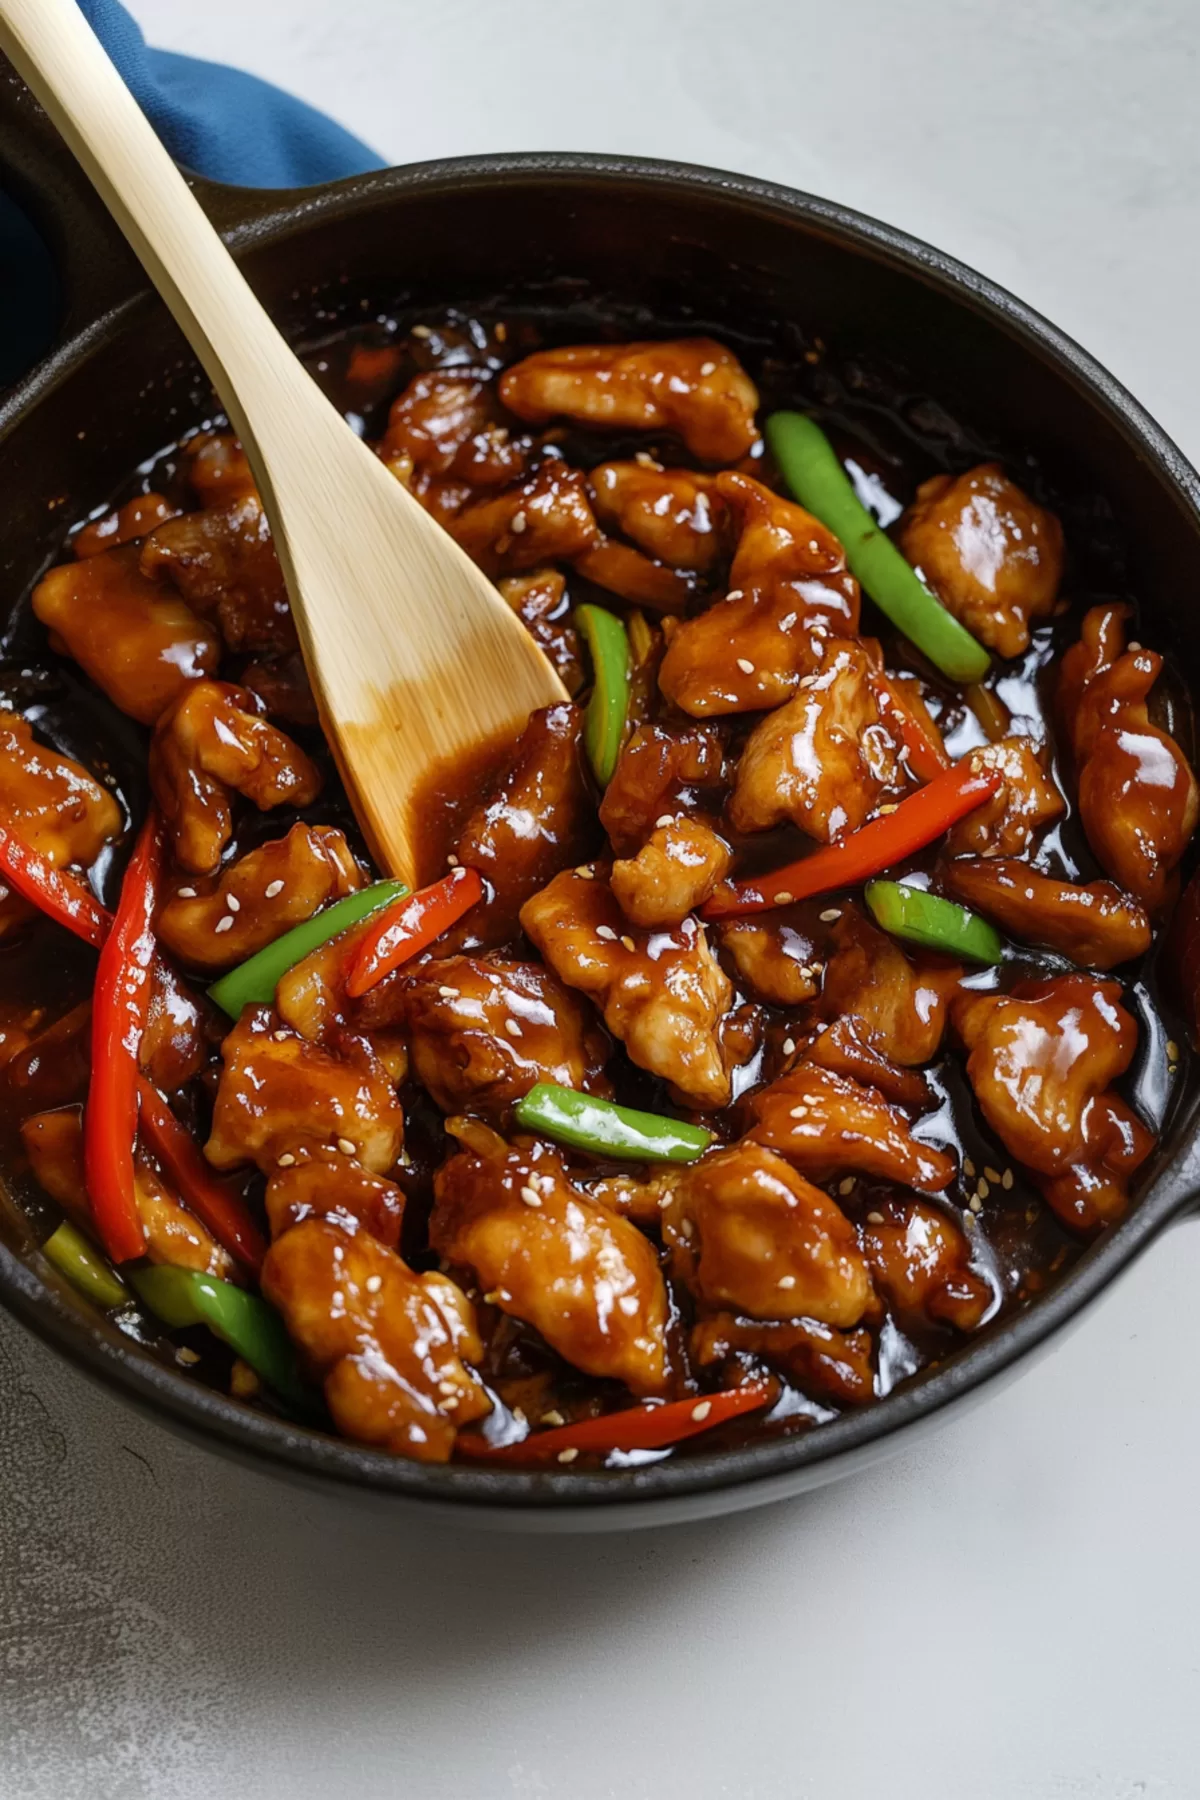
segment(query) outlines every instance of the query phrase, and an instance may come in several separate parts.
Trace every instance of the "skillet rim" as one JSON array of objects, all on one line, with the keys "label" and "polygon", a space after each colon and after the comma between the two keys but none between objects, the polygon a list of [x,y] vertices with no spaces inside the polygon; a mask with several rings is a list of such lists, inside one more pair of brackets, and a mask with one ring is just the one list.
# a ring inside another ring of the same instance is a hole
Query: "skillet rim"
[{"label": "skillet rim", "polygon": [[[0,1302],[75,1366],[164,1422],[255,1466],[336,1491],[365,1493],[472,1522],[612,1524],[652,1523],[688,1512],[734,1510],[818,1485],[897,1445],[896,1439],[1019,1364],[1080,1314],[1165,1226],[1184,1212],[1200,1188],[1200,1095],[1170,1127],[1178,1148],[1157,1158],[1156,1175],[1127,1219],[1091,1246],[1049,1293],[888,1398],[808,1432],[628,1470],[574,1473],[415,1463],[260,1414],[160,1363],[102,1318],[91,1318],[39,1275],[37,1267],[0,1243]],[[690,194],[773,215],[932,287],[1017,341],[1027,353],[1056,366],[1171,488],[1200,538],[1200,475],[1134,397],[1074,340],[997,283],[917,238],[847,207],[779,184],[703,166],[638,157],[541,152],[441,159],[369,173],[315,189],[257,191],[194,179],[195,188],[236,253],[290,238],[326,217],[372,210],[393,194],[491,188],[521,180]],[[121,330],[149,296],[141,286],[78,329],[7,395],[0,412],[0,442],[99,345]]]}]

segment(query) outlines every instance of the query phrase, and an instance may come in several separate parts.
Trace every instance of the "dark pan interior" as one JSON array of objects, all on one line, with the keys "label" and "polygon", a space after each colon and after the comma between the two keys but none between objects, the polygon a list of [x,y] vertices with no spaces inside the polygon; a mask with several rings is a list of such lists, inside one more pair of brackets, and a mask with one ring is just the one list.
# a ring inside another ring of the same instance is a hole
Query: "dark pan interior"
[{"label": "dark pan interior", "polygon": [[[1085,499],[1102,543],[1112,542],[1113,586],[1137,598],[1148,640],[1170,653],[1191,692],[1200,694],[1200,640],[1189,623],[1200,578],[1200,482],[1132,400],[1074,345],[982,279],[899,234],[818,201],[716,173],[592,158],[528,157],[421,166],[358,179],[312,196],[209,194],[266,305],[298,341],[387,310],[540,300],[652,322],[696,323],[796,353],[798,327],[823,339],[834,357],[902,372],[903,381],[992,442],[1035,457],[1051,490]],[[10,1252],[0,1247],[0,1292],[32,1325],[86,1367],[185,1429],[298,1474],[440,1503],[593,1510],[599,1501],[626,1521],[629,1503],[658,1498],[657,1516],[688,1495],[708,1510],[824,1480],[1029,1351],[1098,1290],[1193,1191],[1194,1085],[1180,1098],[1146,1191],[1128,1221],[1088,1251],[1054,1292],[876,1407],[802,1437],[610,1475],[522,1474],[415,1466],[286,1427],[167,1371]],[[0,618],[11,620],[33,578],[54,555],[66,525],[105,498],[131,469],[215,410],[210,391],[163,307],[143,294],[73,343],[17,397],[0,434],[5,479],[0,489]],[[10,1215],[0,1228],[19,1251],[20,1223]]]}]

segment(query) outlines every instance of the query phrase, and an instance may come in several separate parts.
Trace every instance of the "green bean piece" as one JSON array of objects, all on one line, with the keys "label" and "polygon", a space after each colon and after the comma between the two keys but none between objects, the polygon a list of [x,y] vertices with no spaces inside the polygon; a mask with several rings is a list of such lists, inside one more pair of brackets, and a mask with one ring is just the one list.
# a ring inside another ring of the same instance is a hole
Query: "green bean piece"
[{"label": "green bean piece", "polygon": [[878,924],[892,935],[919,945],[984,964],[994,965],[1003,961],[1003,941],[993,926],[981,917],[958,904],[909,885],[877,878],[864,887],[865,900]]},{"label": "green bean piece", "polygon": [[521,1128],[598,1156],[621,1160],[685,1163],[698,1159],[713,1140],[713,1132],[666,1116],[634,1110],[555,1084],[539,1083],[515,1105],[515,1117]]},{"label": "green bean piece", "polygon": [[175,1329],[204,1324],[258,1374],[268,1386],[283,1399],[303,1405],[312,1399],[298,1372],[294,1349],[280,1315],[265,1300],[231,1283],[197,1271],[169,1265],[156,1265],[131,1269],[128,1276],[140,1300],[168,1326]]},{"label": "green bean piece", "polygon": [[947,676],[958,682],[979,682],[989,667],[989,653],[942,604],[862,505],[829,440],[812,418],[789,410],[772,413],[765,425],[766,440],[789,488],[797,500],[837,537],[845,550],[848,567],[888,619]]},{"label": "green bean piece", "polygon": [[208,989],[209,997],[235,1021],[248,1004],[271,1004],[279,981],[297,962],[331,939],[409,893],[409,887],[401,880],[382,880],[346,896],[290,930],[226,974]]},{"label": "green bean piece", "polygon": [[43,1254],[77,1290],[104,1310],[110,1310],[127,1302],[131,1297],[128,1290],[107,1260],[72,1223],[64,1221],[41,1246]]},{"label": "green bean piece", "polygon": [[593,690],[586,710],[584,724],[584,745],[597,782],[604,789],[611,780],[620,750],[628,711],[630,686],[629,677],[630,654],[628,637],[622,621],[606,610],[590,603],[575,609],[575,619],[587,642],[593,669]]}]

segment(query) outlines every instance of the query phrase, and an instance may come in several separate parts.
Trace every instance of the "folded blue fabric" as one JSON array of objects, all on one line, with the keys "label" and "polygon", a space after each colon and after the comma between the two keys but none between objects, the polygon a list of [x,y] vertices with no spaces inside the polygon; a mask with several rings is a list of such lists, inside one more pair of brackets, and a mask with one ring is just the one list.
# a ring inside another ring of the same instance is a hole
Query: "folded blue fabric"
[{"label": "folded blue fabric", "polygon": [[[166,146],[181,165],[215,180],[248,186],[306,186],[383,166],[381,159],[342,127],[293,97],[242,71],[149,48],[138,26],[118,0],[78,0],[82,11]],[[0,190],[0,385],[13,381],[51,345],[58,308],[52,266],[36,231],[7,195]]]}]

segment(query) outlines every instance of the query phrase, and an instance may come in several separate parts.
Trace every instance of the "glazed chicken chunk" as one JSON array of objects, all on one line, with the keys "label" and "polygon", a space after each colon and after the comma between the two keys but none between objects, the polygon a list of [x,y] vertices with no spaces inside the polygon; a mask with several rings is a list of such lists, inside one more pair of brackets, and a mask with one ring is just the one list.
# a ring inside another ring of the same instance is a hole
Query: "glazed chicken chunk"
[{"label": "glazed chicken chunk", "polygon": [[241,444],[231,432],[201,431],[187,440],[183,447],[187,480],[202,507],[219,505],[256,491],[253,475]]},{"label": "glazed chicken chunk", "polygon": [[538,964],[458,956],[430,962],[407,979],[404,1004],[412,1071],[444,1112],[473,1111],[498,1119],[537,1082],[550,1082],[581,1091],[602,1091],[606,1085],[599,1078],[609,1045],[593,1014]]},{"label": "glazed chicken chunk", "polygon": [[157,928],[160,941],[187,966],[213,971],[238,964],[320,910],[324,905],[360,888],[366,880],[340,829],[300,824],[293,826],[286,837],[265,843],[222,869],[218,878],[210,876],[176,888],[160,911]]},{"label": "glazed chicken chunk", "polygon": [[460,545],[489,577],[521,572],[557,559],[572,559],[598,541],[600,534],[589,503],[584,476],[558,460],[548,460],[518,483],[482,498],[455,516],[450,527]]},{"label": "glazed chicken chunk", "polygon": [[691,809],[698,793],[721,782],[725,766],[725,754],[718,728],[693,724],[675,725],[642,724],[627,739],[600,806],[600,821],[619,857],[631,857],[646,843],[663,819]]},{"label": "glazed chicken chunk", "polygon": [[247,690],[222,682],[206,681],[190,684],[159,719],[151,749],[150,770],[154,795],[172,832],[176,860],[189,872],[206,875],[216,870],[233,826],[229,789],[239,792],[262,811],[287,803],[305,807],[317,797],[321,778],[315,765],[295,743],[261,716],[254,696]]},{"label": "glazed chicken chunk", "polygon": [[960,476],[938,475],[922,484],[900,527],[900,545],[907,559],[917,567],[945,605],[977,638],[1004,658],[1015,657],[1030,646],[1030,624],[1054,610],[1063,564],[1063,533],[1057,517],[1033,501],[995,464],[983,464]]},{"label": "glazed chicken chunk", "polygon": [[1057,822],[1066,813],[1066,804],[1036,745],[1026,737],[1010,737],[971,751],[967,761],[978,774],[991,769],[1002,775],[1002,784],[986,801],[951,828],[946,841],[946,851],[949,856],[1016,857],[1026,852],[1044,826]]},{"label": "glazed chicken chunk", "polygon": [[917,1317],[922,1323],[949,1324],[962,1331],[974,1330],[992,1305],[992,1292],[986,1281],[970,1267],[970,1246],[961,1228],[950,1218],[925,1200],[898,1198],[879,1203],[861,1229],[862,1249],[876,1285],[903,1321]]},{"label": "glazed chicken chunk", "polygon": [[443,1165],[435,1178],[435,1207],[430,1223],[430,1242],[450,1266],[469,1268],[492,1304],[534,1326],[551,1346],[575,1366],[599,1377],[622,1381],[638,1396],[663,1395],[671,1384],[666,1342],[668,1299],[655,1252],[638,1227],[590,1199],[571,1180],[559,1153],[541,1144],[510,1146],[486,1128],[464,1122],[459,1131],[467,1146]]},{"label": "glazed chicken chunk", "polygon": [[604,876],[571,870],[560,875],[521,909],[522,928],[562,982],[590,996],[602,1010],[606,1025],[624,1044],[634,1063],[671,1083],[690,1104],[701,1109],[724,1106],[730,1098],[730,1076],[719,1029],[733,997],[730,984],[711,952],[702,924],[691,914],[674,928],[648,931],[628,925]]},{"label": "glazed chicken chunk", "polygon": [[1111,1091],[1087,1099],[1082,1112],[1082,1149],[1070,1166],[1056,1174],[1035,1176],[1045,1200],[1067,1227],[1087,1235],[1121,1218],[1128,1203],[1128,1181],[1154,1149],[1154,1136],[1126,1103]]},{"label": "glazed chicken chunk", "polygon": [[723,1313],[697,1323],[690,1337],[690,1353],[698,1368],[762,1364],[777,1370],[805,1394],[838,1407],[864,1404],[874,1398],[873,1342],[867,1329],[844,1331],[808,1318],[782,1322],[766,1322]]},{"label": "glazed chicken chunk", "polygon": [[[18,714],[0,710],[0,821],[18,839],[57,866],[91,866],[105,844],[118,837],[122,829],[122,813],[111,792],[94,779],[80,763],[35,739],[30,724]],[[9,917],[15,923],[29,916],[29,909],[14,896],[0,907],[0,918]]]},{"label": "glazed chicken chunk", "polygon": [[818,993],[821,968],[812,937],[777,914],[723,920],[717,928],[719,946],[732,960],[739,978],[757,1000],[783,1007],[798,1007]]},{"label": "glazed chicken chunk", "polygon": [[121,711],[143,724],[154,724],[166,707],[190,685],[215,672],[221,648],[218,633],[169,588],[140,572],[138,548],[132,546],[105,552],[51,569],[33,590],[32,605],[37,618],[50,630],[52,644],[73,658]]},{"label": "glazed chicken chunk", "polygon": [[501,419],[493,382],[487,370],[458,366],[419,373],[391,404],[386,434],[379,451],[386,461],[405,455],[414,467],[436,476],[451,477],[472,487],[493,487],[508,484],[522,475],[528,447],[513,439]]},{"label": "glazed chicken chunk", "polygon": [[1154,914],[1170,898],[1169,879],[1194,831],[1200,809],[1200,794],[1193,771],[1174,739],[1151,721],[1147,702],[1162,667],[1162,657],[1141,647],[1125,649],[1125,628],[1131,609],[1118,606],[1093,608],[1084,619],[1080,641],[1066,653],[1058,701],[1072,737],[1077,772],[1080,815],[1092,849],[1104,870]]},{"label": "glazed chicken chunk", "polygon": [[301,1145],[283,1167],[276,1164],[267,1182],[264,1200],[273,1239],[308,1218],[327,1218],[347,1231],[363,1230],[381,1244],[393,1249],[398,1246],[405,1201],[403,1191],[387,1178],[372,1171],[334,1147]]},{"label": "glazed chicken chunk", "polygon": [[684,816],[659,825],[635,857],[614,862],[611,875],[611,888],[625,916],[636,925],[648,927],[679,925],[685,915],[704,902],[728,872],[733,860],[729,847],[706,820]]},{"label": "glazed chicken chunk", "polygon": [[726,505],[716,490],[714,478],[699,471],[666,468],[649,458],[605,463],[591,471],[589,482],[595,514],[605,527],[621,533],[646,554],[673,569],[707,574],[726,552]]},{"label": "glazed chicken chunk", "polygon": [[1122,1004],[1122,988],[1118,982],[1075,974],[1022,982],[1008,994],[961,993],[953,1005],[953,1021],[968,1050],[967,1072],[985,1119],[1012,1155],[1032,1170],[1054,1176],[1079,1159],[1085,1143],[1085,1115],[1088,1102],[1105,1091],[1129,1067],[1137,1042],[1137,1026]]},{"label": "glazed chicken chunk", "polygon": [[860,645],[835,640],[812,674],[804,677],[794,698],[756,725],[739,761],[729,818],[738,831],[752,834],[789,821],[820,842],[828,842],[862,825],[890,791],[904,785],[895,743],[881,717],[867,655]]},{"label": "glazed chicken chunk", "polygon": [[861,1038],[897,1065],[917,1066],[931,1061],[940,1047],[946,1020],[946,1006],[963,973],[961,966],[936,956],[908,956],[891,936],[876,928],[856,907],[847,904],[833,927],[834,952],[826,965],[822,991],[822,1010],[831,1022],[842,1016],[853,1020]]},{"label": "glazed chicken chunk", "polygon": [[578,637],[572,621],[566,590],[566,578],[562,572],[551,567],[541,567],[524,574],[501,577],[496,584],[501,594],[554,667],[568,692],[573,695],[584,685],[584,677]]},{"label": "glazed chicken chunk", "polygon": [[875,1090],[810,1062],[802,1062],[753,1097],[750,1108],[757,1122],[751,1136],[783,1156],[815,1182],[856,1172],[929,1192],[946,1188],[956,1169],[946,1152],[916,1140],[907,1115]]},{"label": "glazed chicken chunk", "polygon": [[679,436],[690,453],[702,462],[728,463],[747,455],[756,441],[757,391],[732,353],[713,339],[696,338],[662,342],[573,346],[539,351],[508,369],[500,379],[500,396],[509,410],[528,423],[541,424],[562,417],[609,430],[669,431]]},{"label": "glazed chicken chunk", "polygon": [[156,528],[141,547],[140,567],[146,576],[167,576],[197,614],[216,623],[227,647],[234,652],[285,654],[295,648],[296,637],[283,576],[264,510],[256,494],[246,494],[222,505],[174,519]]},{"label": "glazed chicken chunk", "polygon": [[330,1219],[308,1218],[287,1231],[269,1250],[262,1273],[263,1294],[277,1307],[314,1373],[323,1379],[325,1397],[336,1427],[350,1438],[430,1463],[449,1460],[458,1428],[488,1414],[492,1403],[470,1367],[483,1353],[471,1305],[451,1281],[437,1274],[416,1275],[396,1253],[364,1231],[349,1233]]},{"label": "glazed chicken chunk", "polygon": [[150,492],[137,495],[116,510],[84,526],[73,539],[72,546],[77,557],[84,558],[140,540],[162,523],[176,516],[179,509],[160,494]]},{"label": "glazed chicken chunk", "polygon": [[365,1039],[346,1038],[340,1056],[280,1025],[268,1007],[246,1007],[222,1046],[223,1067],[214,1103],[212,1131],[204,1153],[218,1169],[233,1169],[251,1161],[269,1175],[279,1164],[280,1156],[296,1155],[299,1146],[333,1146],[374,1173],[385,1174],[394,1166],[403,1144],[404,1115],[386,1070]]},{"label": "glazed chicken chunk", "polygon": [[163,1094],[172,1094],[205,1070],[212,1056],[221,1030],[216,1023],[216,1008],[192,989],[161,956],[153,964],[150,1002],[138,1052],[139,1067]]},{"label": "glazed chicken chunk", "polygon": [[1143,907],[1108,881],[1097,881],[1083,885],[1052,879],[1015,859],[965,859],[952,860],[942,871],[942,886],[956,899],[985,916],[1019,941],[1051,949],[1084,966],[1107,970],[1145,954],[1151,943],[1151,924]]},{"label": "glazed chicken chunk", "polygon": [[710,1154],[686,1169],[662,1216],[675,1270],[705,1308],[730,1309],[757,1319],[784,1320],[806,1317],[840,1327],[855,1326],[871,1300],[871,1284],[851,1226],[835,1202],[791,1168],[781,1156],[750,1140]]}]

